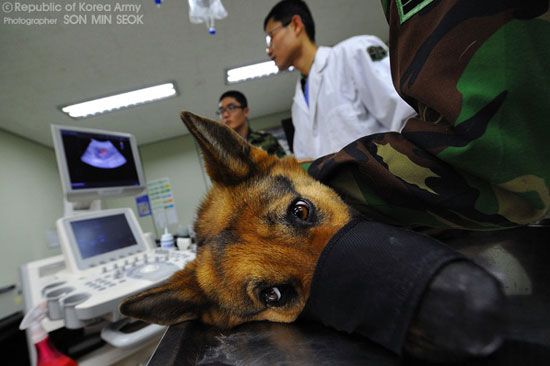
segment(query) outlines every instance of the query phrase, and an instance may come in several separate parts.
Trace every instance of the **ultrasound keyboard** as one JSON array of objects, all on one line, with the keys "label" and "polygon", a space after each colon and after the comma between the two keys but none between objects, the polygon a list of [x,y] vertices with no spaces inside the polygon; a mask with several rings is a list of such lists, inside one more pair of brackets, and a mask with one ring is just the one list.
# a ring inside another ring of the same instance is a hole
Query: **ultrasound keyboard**
[{"label": "ultrasound keyboard", "polygon": [[136,292],[144,290],[157,284],[170,277],[173,273],[182,268],[196,256],[190,251],[157,249],[139,253],[89,269],[78,274],[74,274],[66,272],[59,273],[49,281],[45,279],[41,292],[43,297],[47,300],[50,320],[64,319],[65,326],[72,329],[84,326],[87,320],[91,320],[112,313],[116,319],[118,304],[126,297]]},{"label": "ultrasound keyboard", "polygon": [[80,328],[101,317],[115,321],[121,318],[117,306],[128,296],[154,286],[165,280],[195,258],[195,253],[189,250],[154,248],[147,241],[131,209],[113,209],[93,212],[62,218],[56,223],[63,255],[49,259],[28,263],[22,269],[33,289],[32,294],[25,294],[35,304],[46,299],[48,306],[48,317],[50,321],[63,320],[64,326],[71,329]]}]

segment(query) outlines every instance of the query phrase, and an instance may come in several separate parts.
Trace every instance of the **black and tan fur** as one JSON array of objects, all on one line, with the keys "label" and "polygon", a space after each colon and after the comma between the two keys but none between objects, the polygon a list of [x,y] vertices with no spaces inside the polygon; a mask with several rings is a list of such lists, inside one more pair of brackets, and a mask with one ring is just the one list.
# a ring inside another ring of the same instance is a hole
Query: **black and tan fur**
[{"label": "black and tan fur", "polygon": [[[121,313],[151,322],[168,325],[195,318],[220,327],[231,327],[248,321],[267,320],[277,322],[293,322],[301,312],[308,298],[312,277],[318,257],[330,238],[351,219],[348,208],[332,190],[311,178],[292,157],[281,159],[271,156],[262,150],[248,144],[233,131],[215,122],[184,112],[181,117],[202,150],[207,170],[214,184],[199,207],[195,228],[198,250],[196,259],[162,285],[129,298],[120,306]],[[282,297],[279,302],[265,301],[268,295],[277,296],[277,290]]]}]

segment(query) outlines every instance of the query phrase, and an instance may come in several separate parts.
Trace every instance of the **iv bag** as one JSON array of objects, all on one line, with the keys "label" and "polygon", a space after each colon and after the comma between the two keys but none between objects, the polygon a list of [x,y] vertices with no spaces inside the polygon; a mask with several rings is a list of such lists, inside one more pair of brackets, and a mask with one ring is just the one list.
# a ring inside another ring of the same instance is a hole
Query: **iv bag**
[{"label": "iv bag", "polygon": [[204,22],[208,28],[208,32],[213,35],[217,32],[214,25],[214,19],[222,19],[227,16],[227,12],[223,6],[220,0],[188,0],[189,4],[189,17],[191,22],[196,24]]}]

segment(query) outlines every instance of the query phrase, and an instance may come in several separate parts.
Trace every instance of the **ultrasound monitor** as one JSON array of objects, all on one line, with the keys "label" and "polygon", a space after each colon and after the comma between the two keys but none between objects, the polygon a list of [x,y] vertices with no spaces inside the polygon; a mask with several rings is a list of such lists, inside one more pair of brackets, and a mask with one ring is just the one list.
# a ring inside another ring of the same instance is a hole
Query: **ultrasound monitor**
[{"label": "ultrasound monitor", "polygon": [[96,211],[62,218],[57,221],[57,227],[63,252],[70,270],[74,272],[82,271],[141,251],[147,250],[145,239],[133,211],[127,208]]},{"label": "ultrasound monitor", "polygon": [[137,244],[134,236],[125,218],[123,213],[108,217],[92,218],[84,220],[75,221],[70,223],[81,257],[86,259],[122,248]]},{"label": "ultrasound monitor", "polygon": [[52,125],[52,132],[55,151],[65,197],[70,202],[76,202],[96,200],[109,196],[123,196],[139,194],[146,188],[136,141],[133,135],[126,133],[114,132],[76,127]]}]

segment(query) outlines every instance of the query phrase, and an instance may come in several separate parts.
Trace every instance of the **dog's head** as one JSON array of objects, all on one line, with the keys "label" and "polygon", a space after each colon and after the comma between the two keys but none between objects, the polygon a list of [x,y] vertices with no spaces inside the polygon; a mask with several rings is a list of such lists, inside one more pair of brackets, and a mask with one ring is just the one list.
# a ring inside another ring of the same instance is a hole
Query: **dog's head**
[{"label": "dog's head", "polygon": [[122,313],[149,322],[168,325],[195,318],[220,327],[231,327],[248,321],[265,320],[280,322],[292,322],[301,313],[308,298],[313,274],[320,253],[334,234],[351,219],[348,209],[334,191],[311,178],[292,157],[278,159],[257,148],[250,145],[232,130],[218,123],[185,112],[180,116],[202,150],[207,171],[213,185],[200,206],[195,224],[196,239],[199,247],[196,259],[161,285],[126,299],[119,308]]}]

